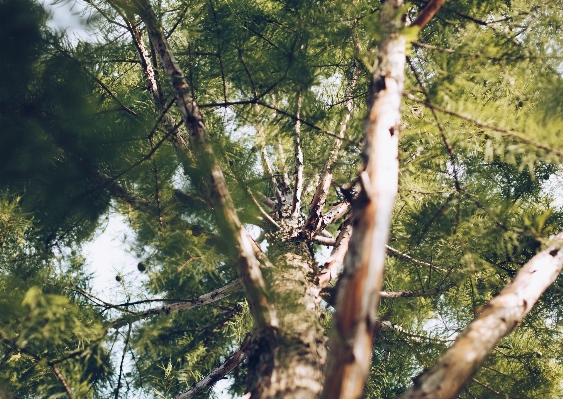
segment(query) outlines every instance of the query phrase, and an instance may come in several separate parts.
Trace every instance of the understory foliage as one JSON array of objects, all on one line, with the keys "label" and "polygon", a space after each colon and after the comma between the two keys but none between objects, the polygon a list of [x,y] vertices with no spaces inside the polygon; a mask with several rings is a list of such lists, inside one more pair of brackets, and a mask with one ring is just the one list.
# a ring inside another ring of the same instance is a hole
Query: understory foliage
[{"label": "understory foliage", "polygon": [[[145,310],[192,299],[230,284],[238,278],[230,240],[220,234],[214,207],[208,201],[204,174],[192,155],[181,154],[171,139],[167,119],[179,127],[181,118],[142,21],[128,8],[128,0],[76,0],[91,37],[86,41],[47,27],[48,14],[33,0],[0,0],[0,379],[1,397],[171,398],[187,390],[235,353],[255,327],[243,290],[198,308],[142,316]],[[393,215],[383,291],[416,290],[427,295],[382,299],[371,370],[364,395],[368,398],[394,398],[408,388],[419,373],[428,368],[484,306],[553,235],[563,230],[560,163],[563,152],[562,1],[484,1],[450,0],[423,31],[404,29],[409,45],[399,147],[399,190]],[[332,179],[324,210],[350,200],[357,194],[367,93],[382,32],[378,1],[228,0],[163,0],[151,2],[204,119],[209,138],[241,220],[267,256],[277,245],[274,224],[285,219],[275,195],[290,192],[294,181],[296,123],[299,127],[303,161],[303,193],[293,240],[302,241],[321,267],[331,249],[300,233],[321,176],[347,114],[351,115],[331,169]],[[558,279],[514,332],[503,340],[459,394],[459,398],[554,398],[563,395],[563,283]],[[138,260],[138,272],[118,274],[110,296],[97,298],[104,288],[96,285],[83,246],[103,231],[107,218],[124,220],[128,227],[128,249]],[[154,104],[131,32],[137,28],[155,69],[164,104]],[[229,396],[245,394],[246,361],[228,375]],[[414,0],[402,9],[408,25],[427,2]],[[321,302],[320,323],[329,331],[333,310],[329,300]],[[348,213],[326,226],[326,236],[337,237]],[[276,263],[263,268],[267,278],[277,272]],[[199,398],[216,395],[209,387],[197,393]]]}]

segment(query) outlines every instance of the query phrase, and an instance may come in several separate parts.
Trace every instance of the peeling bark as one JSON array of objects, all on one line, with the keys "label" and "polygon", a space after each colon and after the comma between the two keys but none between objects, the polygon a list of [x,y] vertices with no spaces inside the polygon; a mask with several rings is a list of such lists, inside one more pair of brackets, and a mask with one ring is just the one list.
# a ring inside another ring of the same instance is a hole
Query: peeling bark
[{"label": "peeling bark", "polygon": [[553,238],[555,243],[536,255],[520,269],[513,281],[506,285],[501,292],[478,311],[479,315],[473,320],[455,342],[438,360],[430,370],[415,378],[414,385],[404,394],[397,399],[453,399],[463,386],[478,370],[490,352],[494,349],[501,339],[516,329],[526,314],[528,314],[541,295],[557,278],[563,269],[563,251],[560,250],[563,243],[563,232]]},{"label": "peeling bark", "polygon": [[373,335],[379,301],[389,229],[396,195],[398,190],[398,135],[400,127],[400,109],[404,80],[406,42],[399,32],[404,24],[394,14],[403,4],[402,0],[385,2],[380,12],[380,21],[386,34],[378,47],[378,68],[373,74],[364,141],[364,170],[360,175],[362,190],[352,205],[352,226],[353,230],[344,264],[344,271],[339,280],[334,326],[330,341],[330,351],[327,368],[327,376],[323,393],[325,399],[360,398],[370,367]]}]

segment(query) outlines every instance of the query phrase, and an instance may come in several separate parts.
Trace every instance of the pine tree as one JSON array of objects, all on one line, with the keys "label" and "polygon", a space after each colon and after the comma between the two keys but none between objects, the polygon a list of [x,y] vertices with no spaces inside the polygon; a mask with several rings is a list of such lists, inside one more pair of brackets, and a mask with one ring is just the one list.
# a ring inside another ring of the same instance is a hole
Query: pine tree
[{"label": "pine tree", "polygon": [[[0,60],[0,233],[1,313],[0,390],[1,397],[209,397],[214,383],[229,375],[231,394],[255,398],[421,398],[486,397],[551,398],[561,395],[560,282],[563,217],[554,183],[559,177],[562,132],[560,2],[533,1],[368,1],[128,0],[82,0],[95,41],[73,41],[47,28],[45,11],[31,0],[0,0],[0,30],[3,56]],[[129,289],[130,276],[117,274],[116,285],[128,295],[125,303],[109,303],[97,298],[81,250],[110,211],[127,217],[140,272],[149,276],[141,293]]]}]

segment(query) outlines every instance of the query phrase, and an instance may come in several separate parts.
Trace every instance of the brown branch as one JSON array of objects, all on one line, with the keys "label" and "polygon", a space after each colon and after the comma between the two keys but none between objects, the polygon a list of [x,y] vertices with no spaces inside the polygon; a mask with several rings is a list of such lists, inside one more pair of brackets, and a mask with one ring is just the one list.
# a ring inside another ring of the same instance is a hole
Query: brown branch
[{"label": "brown branch", "polygon": [[405,77],[406,39],[400,32],[404,26],[399,10],[403,5],[403,0],[393,0],[382,4],[379,18],[383,34],[377,50],[378,58],[377,67],[373,72],[368,103],[363,152],[364,168],[359,177],[361,191],[352,204],[352,220],[353,229],[344,263],[344,269],[339,281],[336,309],[329,344],[330,350],[327,365],[326,377],[322,399],[355,399],[362,396],[366,379],[370,369],[374,330],[377,320],[377,313],[383,277],[386,249],[393,210],[398,189],[398,143],[401,120],[400,110]]},{"label": "brown branch", "polygon": [[421,29],[433,18],[445,2],[445,0],[430,0],[419,14],[415,20],[410,26],[417,26]]},{"label": "brown branch", "polygon": [[525,137],[520,133],[513,130],[502,129],[492,125],[486,124],[480,121],[465,115],[453,112],[424,100],[419,99],[410,93],[403,94],[410,100],[417,103],[422,104],[437,111],[469,122],[479,127],[497,132],[516,139],[527,144],[529,144],[545,151],[550,152],[560,157],[563,157],[563,153],[541,144]]},{"label": "brown branch", "polygon": [[222,364],[201,380],[193,384],[191,388],[188,391],[181,393],[174,398],[176,399],[190,399],[200,392],[211,387],[215,383],[223,378],[233,370],[247,358],[250,340],[249,335],[243,342],[240,348]]},{"label": "brown branch", "polygon": [[480,367],[490,352],[494,349],[501,339],[516,329],[523,319],[530,311],[540,296],[557,278],[563,269],[563,251],[560,250],[563,243],[563,232],[551,239],[553,244],[537,254],[520,269],[513,281],[506,285],[498,295],[490,300],[486,305],[478,310],[478,315],[468,326],[455,342],[437,361],[431,369],[416,378],[413,386],[399,399],[412,399],[433,398],[448,399],[453,398]]},{"label": "brown branch", "polygon": [[239,220],[221,168],[216,158],[208,138],[202,116],[198,107],[191,95],[191,90],[168,44],[159,21],[148,0],[135,0],[138,10],[145,25],[176,100],[177,106],[187,131],[191,149],[202,172],[202,181],[206,183],[205,187],[207,200],[214,209],[217,217],[219,230],[232,242],[233,253],[238,257],[237,269],[243,285],[250,309],[258,328],[277,328],[278,322],[274,308],[270,305],[266,292],[266,285],[261,271],[259,262],[252,247],[251,239]]},{"label": "brown branch", "polygon": [[70,399],[73,399],[73,393],[71,389],[68,384],[59,370],[55,365],[51,365],[51,368],[54,374],[64,388],[66,392]]},{"label": "brown branch", "polygon": [[347,251],[350,238],[352,231],[351,220],[347,219],[343,224],[334,244],[334,247],[329,257],[323,265],[322,270],[317,277],[317,284],[322,289],[326,287],[331,280],[337,276],[338,269],[343,263]]}]

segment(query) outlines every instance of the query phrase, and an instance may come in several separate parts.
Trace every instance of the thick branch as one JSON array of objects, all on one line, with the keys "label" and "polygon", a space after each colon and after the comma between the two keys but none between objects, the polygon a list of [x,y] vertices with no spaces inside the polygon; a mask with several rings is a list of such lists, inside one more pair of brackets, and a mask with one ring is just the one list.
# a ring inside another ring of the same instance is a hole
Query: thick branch
[{"label": "thick branch", "polygon": [[195,101],[191,96],[189,87],[182,71],[178,65],[164,35],[161,25],[148,0],[136,0],[141,16],[147,28],[150,39],[158,55],[165,74],[168,79],[178,107],[188,134],[191,149],[203,175],[202,180],[206,183],[207,199],[216,212],[220,230],[226,238],[232,241],[238,259],[237,269],[242,281],[251,312],[259,328],[272,327],[277,327],[277,320],[274,309],[270,306],[266,293],[266,288],[258,260],[255,255],[250,238],[241,224],[226,184],[225,178],[209,142],[202,116]]},{"label": "thick branch", "polygon": [[205,377],[205,378],[198,382],[193,384],[189,390],[176,396],[175,399],[188,399],[192,398],[197,394],[202,391],[209,388],[228,374],[247,358],[248,348],[250,340],[248,336],[239,349],[222,364]]},{"label": "thick branch", "polygon": [[404,25],[396,11],[404,4],[402,0],[384,2],[380,14],[380,21],[385,34],[378,47],[378,68],[373,72],[364,139],[364,170],[360,175],[362,190],[352,205],[352,224],[353,230],[344,262],[344,270],[340,279],[334,323],[331,337],[326,379],[323,394],[324,399],[353,399],[361,397],[366,379],[370,369],[373,335],[382,283],[385,258],[391,218],[398,189],[398,140],[401,117],[400,110],[404,81],[404,73],[406,58],[406,39],[399,33]]},{"label": "thick branch", "polygon": [[563,232],[553,238],[555,243],[536,255],[520,269],[513,281],[503,288],[499,295],[490,300],[485,306],[478,311],[479,315],[473,320],[456,341],[438,360],[432,368],[415,379],[414,384],[400,399],[420,399],[425,398],[448,399],[455,397],[464,384],[476,373],[488,355],[496,346],[503,337],[511,333],[521,322],[524,316],[528,314],[540,296],[557,278],[563,269],[563,253],[560,249],[563,242]]}]

